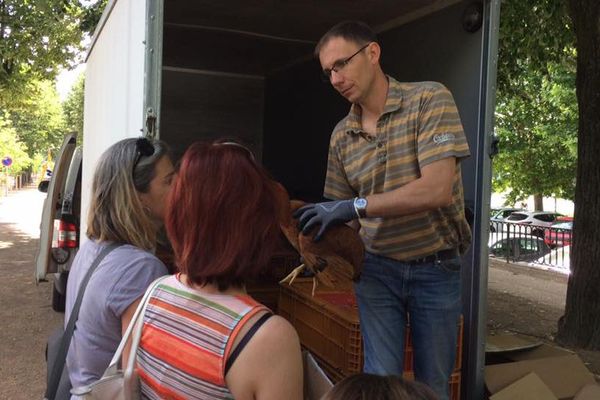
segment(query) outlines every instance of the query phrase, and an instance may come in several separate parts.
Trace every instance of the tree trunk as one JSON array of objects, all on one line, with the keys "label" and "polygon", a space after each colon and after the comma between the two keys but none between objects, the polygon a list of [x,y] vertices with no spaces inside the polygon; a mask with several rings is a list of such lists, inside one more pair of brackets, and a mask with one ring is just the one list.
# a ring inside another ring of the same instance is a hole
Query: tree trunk
[{"label": "tree trunk", "polygon": [[536,194],[532,197],[534,197],[534,210],[537,211],[544,211],[543,200],[543,196],[539,194]]},{"label": "tree trunk", "polygon": [[576,35],[577,47],[577,96],[579,108],[578,157],[575,196],[575,217],[571,258],[571,273],[568,284],[565,313],[559,322],[558,341],[567,345],[596,350],[600,349],[600,296],[598,292],[600,285],[600,210],[598,203],[600,196],[600,168],[598,164],[598,156],[600,152],[600,2],[596,0],[569,0],[570,12]]}]

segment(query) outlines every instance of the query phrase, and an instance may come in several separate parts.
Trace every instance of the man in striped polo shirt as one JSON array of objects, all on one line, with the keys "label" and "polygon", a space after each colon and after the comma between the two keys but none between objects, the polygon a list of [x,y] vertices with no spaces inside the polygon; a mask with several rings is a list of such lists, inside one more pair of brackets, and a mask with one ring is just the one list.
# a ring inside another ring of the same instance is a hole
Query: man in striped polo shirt
[{"label": "man in striped polo shirt", "polygon": [[433,388],[441,399],[448,399],[448,382],[455,363],[457,330],[461,309],[461,255],[471,243],[471,233],[465,217],[460,161],[470,154],[453,96],[442,84],[434,82],[402,83],[384,74],[379,63],[381,49],[372,30],[361,22],[344,22],[335,26],[322,37],[315,50],[326,78],[338,92],[352,104],[348,115],[337,124],[331,136],[324,196],[332,201],[305,206],[296,213],[304,234],[319,226],[316,241],[333,225],[358,220],[362,239],[367,251],[363,272],[355,287],[359,309],[365,356],[364,372],[402,375],[404,363],[404,340],[406,323],[410,320],[415,359],[414,366],[415,377]]}]

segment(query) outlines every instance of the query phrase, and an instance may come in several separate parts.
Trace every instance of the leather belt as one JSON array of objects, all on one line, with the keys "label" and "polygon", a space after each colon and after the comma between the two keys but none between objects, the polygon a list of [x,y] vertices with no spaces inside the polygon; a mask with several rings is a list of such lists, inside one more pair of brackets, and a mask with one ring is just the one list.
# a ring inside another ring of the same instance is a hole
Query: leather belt
[{"label": "leather belt", "polygon": [[460,256],[459,250],[452,248],[454,249],[449,249],[441,250],[433,254],[424,257],[406,261],[406,263],[411,265],[418,264],[432,263],[432,262],[448,260],[453,259]]}]

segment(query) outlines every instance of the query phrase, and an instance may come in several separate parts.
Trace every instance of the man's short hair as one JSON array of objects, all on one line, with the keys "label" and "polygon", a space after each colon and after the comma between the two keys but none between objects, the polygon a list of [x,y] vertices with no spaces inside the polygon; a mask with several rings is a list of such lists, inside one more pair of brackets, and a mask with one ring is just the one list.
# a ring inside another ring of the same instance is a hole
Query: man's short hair
[{"label": "man's short hair", "polygon": [[322,47],[330,40],[336,37],[340,37],[348,41],[351,41],[360,45],[364,45],[370,42],[377,42],[377,37],[374,31],[366,24],[360,21],[344,21],[337,24],[331,28],[324,34],[316,45],[314,54],[318,59]]}]

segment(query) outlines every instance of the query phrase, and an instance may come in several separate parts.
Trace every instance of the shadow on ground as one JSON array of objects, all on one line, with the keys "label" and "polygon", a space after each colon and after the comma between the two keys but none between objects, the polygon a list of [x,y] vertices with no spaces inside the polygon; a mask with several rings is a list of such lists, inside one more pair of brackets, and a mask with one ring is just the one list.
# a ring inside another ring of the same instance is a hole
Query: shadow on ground
[{"label": "shadow on ground", "polygon": [[55,313],[51,308],[51,283],[45,281],[36,286],[34,278],[34,263],[39,240],[33,239],[17,230],[14,224],[0,223],[0,280],[2,288],[0,294],[0,320],[2,328],[0,332],[0,399],[9,399],[13,400],[41,398],[45,389],[46,367],[44,353],[47,334],[62,322],[62,314]]},{"label": "shadow on ground", "polygon": [[[536,296],[525,297],[517,294],[508,292],[489,289],[487,301],[487,326],[488,334],[516,333],[528,336],[539,340],[550,345],[559,346],[555,341],[558,320],[564,314],[564,303],[559,306],[550,301],[541,301],[542,297],[536,300]],[[574,348],[569,348],[581,358],[591,372],[596,375],[596,379],[600,382],[600,351],[592,351]],[[534,292],[552,286],[548,286],[548,281],[555,281],[564,280],[564,277],[557,278],[557,274],[547,273],[540,274],[539,272],[533,275],[538,275],[540,281],[546,281],[546,283],[530,290]],[[531,274],[533,272],[511,264],[506,264],[501,268],[513,271],[515,275]],[[498,268],[498,263],[490,262],[490,268]],[[545,274],[545,278],[540,277]]]}]

